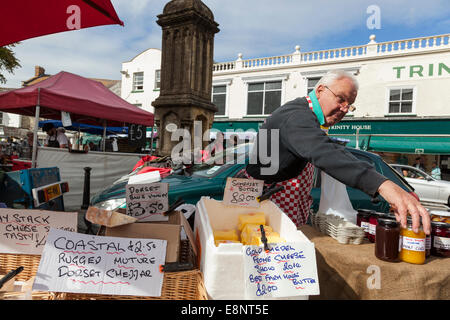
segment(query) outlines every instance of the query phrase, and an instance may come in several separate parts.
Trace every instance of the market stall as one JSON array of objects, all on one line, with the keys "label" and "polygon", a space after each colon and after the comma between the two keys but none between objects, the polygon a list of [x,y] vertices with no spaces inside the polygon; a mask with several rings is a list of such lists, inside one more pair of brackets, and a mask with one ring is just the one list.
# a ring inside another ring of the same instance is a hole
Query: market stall
[{"label": "market stall", "polygon": [[[80,158],[85,154],[71,152],[65,148],[61,150],[66,160],[72,164],[70,171],[65,170],[62,162],[54,162],[53,153],[60,150],[52,150],[52,148],[37,147],[38,118],[43,118],[63,121],[65,125],[80,123],[102,127],[105,139],[107,127],[123,127],[129,124],[136,124],[144,126],[154,126],[154,115],[127,102],[112,92],[99,82],[70,73],[62,71],[52,77],[28,87],[0,93],[0,111],[35,117],[32,160],[32,167],[42,167],[55,166],[60,167],[61,179],[68,181],[73,191],[68,191],[77,201],[67,203],[67,208],[71,210],[82,205],[82,191],[83,184],[74,184],[71,180],[73,171],[79,178],[84,176],[84,167],[91,165]],[[101,181],[102,185],[92,185],[93,190],[112,182],[119,177],[130,172],[132,165],[140,159],[139,154],[133,154],[133,159],[129,166],[122,166],[112,167],[111,164],[116,164],[123,160],[129,159],[130,155],[118,154],[104,154],[97,164],[102,166],[102,170],[92,171],[91,178],[95,181]],[[50,164],[46,159],[53,159]],[[113,178],[112,173],[116,174]]]},{"label": "market stall", "polygon": [[367,240],[360,244],[342,244],[312,226],[306,225],[299,228],[315,245],[317,261],[317,266],[320,282],[320,295],[311,297],[311,299],[350,299],[407,300],[446,300],[450,299],[450,262],[449,258],[430,256],[422,266],[399,261],[395,263],[383,261],[375,257],[375,244]]}]

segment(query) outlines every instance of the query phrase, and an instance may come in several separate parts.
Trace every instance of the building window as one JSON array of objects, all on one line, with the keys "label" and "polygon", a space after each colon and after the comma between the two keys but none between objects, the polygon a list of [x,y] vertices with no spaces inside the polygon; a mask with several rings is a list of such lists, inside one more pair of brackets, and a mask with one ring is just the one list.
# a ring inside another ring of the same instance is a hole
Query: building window
[{"label": "building window", "polygon": [[316,77],[314,78],[308,78],[307,81],[307,93],[305,94],[309,94],[309,92],[311,92],[314,88],[317,83],[318,83],[321,78],[322,77]]},{"label": "building window", "polygon": [[3,123],[3,112],[0,112],[0,125],[4,124]]},{"label": "building window", "polygon": [[269,82],[248,83],[247,115],[269,115],[277,108],[281,105],[282,81],[271,81]]},{"label": "building window", "polygon": [[143,80],[144,73],[142,72],[138,72],[133,74],[133,91],[143,91]]},{"label": "building window", "polygon": [[161,70],[156,70],[155,73],[155,81],[154,90],[160,90],[161,82],[161,78],[160,80],[161,74]]},{"label": "building window", "polygon": [[212,101],[214,105],[218,108],[218,111],[214,114],[217,116],[223,116],[225,115],[226,103],[226,96],[227,86],[225,85],[215,85],[217,86],[213,86]]},{"label": "building window", "polygon": [[389,106],[388,113],[390,114],[409,113],[413,113],[413,88],[401,88],[399,89],[390,89],[389,94]]}]

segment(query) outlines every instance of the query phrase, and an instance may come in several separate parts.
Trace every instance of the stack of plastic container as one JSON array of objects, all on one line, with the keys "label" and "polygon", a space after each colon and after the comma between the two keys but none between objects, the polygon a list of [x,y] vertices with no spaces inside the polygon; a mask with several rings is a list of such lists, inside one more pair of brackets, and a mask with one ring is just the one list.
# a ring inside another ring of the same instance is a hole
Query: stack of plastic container
[{"label": "stack of plastic container", "polygon": [[331,215],[319,213],[311,214],[311,221],[312,225],[318,229],[323,233],[328,235],[335,239],[340,243],[345,244],[359,244],[363,241],[365,234],[364,229],[350,222],[346,221],[341,217],[335,215]]}]

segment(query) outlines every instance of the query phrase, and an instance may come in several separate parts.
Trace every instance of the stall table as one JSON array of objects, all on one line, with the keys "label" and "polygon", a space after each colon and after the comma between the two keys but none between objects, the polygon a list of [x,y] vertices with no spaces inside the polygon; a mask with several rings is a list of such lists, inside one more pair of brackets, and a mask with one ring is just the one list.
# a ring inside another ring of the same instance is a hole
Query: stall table
[{"label": "stall table", "polygon": [[450,258],[445,258],[430,256],[423,265],[416,265],[403,262],[390,263],[377,259],[374,253],[374,244],[366,240],[361,244],[342,244],[333,238],[322,233],[317,229],[307,224],[299,228],[314,244],[316,249],[316,257],[320,288],[320,296],[310,296],[310,300],[333,299],[376,299],[380,300],[389,299],[416,299],[420,300],[431,299],[437,299],[441,300],[450,299]]}]

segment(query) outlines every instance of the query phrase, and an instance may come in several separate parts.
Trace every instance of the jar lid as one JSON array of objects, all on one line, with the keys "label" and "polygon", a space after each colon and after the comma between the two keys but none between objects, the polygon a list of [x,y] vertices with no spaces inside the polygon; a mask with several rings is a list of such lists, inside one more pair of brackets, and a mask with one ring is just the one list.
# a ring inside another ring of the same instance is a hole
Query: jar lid
[{"label": "jar lid", "polygon": [[[412,229],[413,222],[411,217],[407,217],[407,227],[408,229]],[[419,230],[423,230],[422,218],[420,215],[419,224]]]},{"label": "jar lid", "polygon": [[450,211],[444,211],[436,210],[432,210],[429,212],[433,215],[443,216],[446,217],[450,217]]},{"label": "jar lid", "polygon": [[376,212],[372,210],[362,209],[358,209],[357,211],[359,212],[357,213],[364,217],[368,217],[372,214]]},{"label": "jar lid", "polygon": [[394,228],[399,226],[399,223],[395,220],[383,218],[378,218],[378,224],[381,226],[391,227]]},{"label": "jar lid", "polygon": [[432,221],[431,224],[432,227],[436,227],[448,229],[450,228],[450,224],[443,222]]}]

